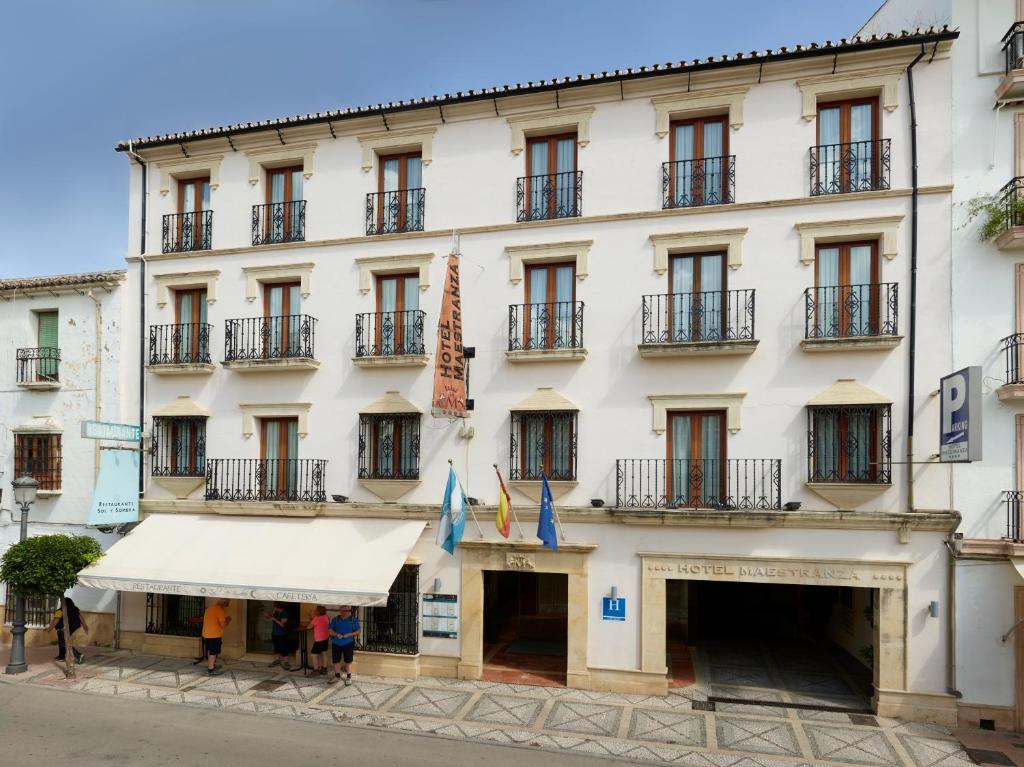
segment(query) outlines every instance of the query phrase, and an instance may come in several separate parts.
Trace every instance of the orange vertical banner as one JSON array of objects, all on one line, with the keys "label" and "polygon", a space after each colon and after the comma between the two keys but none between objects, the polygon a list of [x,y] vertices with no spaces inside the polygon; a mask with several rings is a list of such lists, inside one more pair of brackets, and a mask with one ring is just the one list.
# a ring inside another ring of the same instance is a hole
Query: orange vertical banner
[{"label": "orange vertical banner", "polygon": [[435,359],[434,385],[431,411],[434,416],[465,418],[467,393],[466,370],[463,346],[462,315],[460,284],[460,266],[458,253],[453,253],[448,256],[440,316],[438,326],[438,338]]}]

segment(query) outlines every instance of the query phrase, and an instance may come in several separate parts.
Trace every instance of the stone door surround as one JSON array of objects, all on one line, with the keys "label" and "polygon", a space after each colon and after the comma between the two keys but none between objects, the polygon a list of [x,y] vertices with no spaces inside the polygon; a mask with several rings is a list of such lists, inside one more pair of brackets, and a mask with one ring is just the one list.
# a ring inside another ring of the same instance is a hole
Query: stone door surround
[{"label": "stone door surround", "polygon": [[554,552],[537,543],[470,541],[464,540],[458,545],[462,555],[461,586],[461,659],[458,665],[458,677],[465,679],[478,679],[482,676],[483,659],[484,570],[567,574],[568,585],[567,648],[566,685],[571,688],[589,689],[590,677],[587,661],[588,606],[589,602],[587,556],[597,545],[559,542],[559,550]]}]

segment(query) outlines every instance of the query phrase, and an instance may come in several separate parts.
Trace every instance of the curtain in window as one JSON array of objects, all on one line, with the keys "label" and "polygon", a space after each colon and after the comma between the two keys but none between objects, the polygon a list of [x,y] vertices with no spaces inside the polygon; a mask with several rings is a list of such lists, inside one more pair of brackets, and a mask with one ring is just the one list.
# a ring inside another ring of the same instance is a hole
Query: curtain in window
[{"label": "curtain in window", "polygon": [[841,299],[839,284],[839,247],[820,248],[817,253],[817,286],[815,290],[815,311],[814,324],[817,337],[837,337],[841,335],[840,314]]},{"label": "curtain in window", "polygon": [[208,319],[207,308],[207,295],[205,290],[195,294],[195,299],[198,303],[199,311],[198,327],[194,329],[194,344],[200,359],[206,359],[209,355],[209,334],[206,333],[206,324]]},{"label": "curtain in window", "polygon": [[572,348],[574,344],[574,304],[573,300],[574,290],[573,281],[575,269],[571,266],[560,266],[555,269],[555,304],[552,308],[555,320],[554,335],[552,342],[552,348]]},{"label": "curtain in window", "polygon": [[522,415],[525,425],[523,435],[524,479],[539,479],[541,473],[544,469],[545,451],[545,439],[543,419],[529,414]]},{"label": "curtain in window", "polygon": [[722,203],[723,179],[723,122],[708,122],[703,125],[703,198],[700,202],[707,203]]},{"label": "curtain in window", "polygon": [[418,276],[404,277],[403,296],[403,310],[401,314],[401,327],[403,343],[407,353],[423,353],[420,348],[421,336],[417,331],[419,300],[419,281]]},{"label": "curtain in window", "polygon": [[849,315],[848,319],[849,335],[858,336],[870,335],[875,308],[873,304],[872,267],[872,247],[867,245],[850,247],[849,251],[850,291],[848,302]]},{"label": "curtain in window", "polygon": [[397,292],[398,278],[384,278],[379,280],[379,294],[380,315],[378,329],[381,354],[386,355],[395,355],[395,350],[397,330],[401,320],[398,314]]},{"label": "curtain in window", "polygon": [[812,481],[840,481],[839,417],[838,412],[819,410],[814,413],[813,420],[814,444],[814,468]]},{"label": "curtain in window", "polygon": [[819,110],[818,115],[819,148],[818,165],[818,177],[817,181],[824,192],[833,192],[839,190],[841,174],[841,151],[839,145],[841,139],[840,128],[841,111],[839,107],[832,107]]},{"label": "curtain in window", "polygon": [[849,411],[847,418],[847,436],[845,448],[847,456],[847,476],[843,478],[847,481],[868,481],[871,477],[870,455],[871,451],[871,422],[874,414],[870,411],[863,409]]},{"label": "curtain in window", "polygon": [[530,269],[529,273],[530,281],[530,304],[527,308],[527,327],[524,334],[524,349],[540,349],[547,348],[550,308],[547,304],[548,271],[544,269]]},{"label": "curtain in window", "polygon": [[668,324],[671,329],[671,340],[675,342],[687,342],[692,340],[692,325],[691,321],[694,283],[694,259],[690,257],[674,257],[672,261],[672,280],[671,285],[670,308],[671,313]]},{"label": "curtain in window", "polygon": [[286,484],[287,498],[297,498],[298,480],[298,443],[297,420],[291,419],[286,422],[286,454],[283,458],[288,459],[285,464],[285,470],[283,474]]},{"label": "curtain in window", "polygon": [[301,356],[301,317],[301,288],[297,285],[287,287],[289,295],[289,315],[285,320],[287,328],[287,347],[289,356]]},{"label": "curtain in window", "polygon": [[562,480],[573,480],[572,473],[571,450],[571,438],[572,432],[570,419],[558,416],[552,416],[551,479]]},{"label": "curtain in window", "polygon": [[[289,219],[289,230],[291,238],[297,238],[302,232],[301,205],[293,204],[287,206]],[[291,188],[291,203],[303,200],[303,172],[298,171],[292,171]]]},{"label": "curtain in window", "polygon": [[284,317],[284,295],[285,287],[275,286],[268,289],[269,293],[267,304],[268,315],[265,319],[267,326],[266,334],[268,339],[269,348],[266,356],[276,358],[285,356],[285,333],[286,321]]},{"label": "curtain in window", "polygon": [[530,219],[546,217],[548,205],[548,196],[545,192],[548,170],[548,144],[544,142],[536,142],[531,145],[529,191]]},{"label": "curtain in window", "polygon": [[676,125],[674,141],[675,155],[674,172],[675,198],[674,203],[675,207],[687,207],[693,204],[693,162],[695,149],[694,132],[694,125]]},{"label": "curtain in window", "polygon": [[418,425],[413,419],[402,419],[400,426],[400,465],[399,470],[401,476],[410,478],[418,476],[418,457],[417,453]]},{"label": "curtain in window", "polygon": [[268,210],[270,235],[271,241],[279,242],[284,239],[286,214],[284,209],[288,206],[282,205],[285,201],[285,174],[281,172],[275,172],[270,175],[272,207]]},{"label": "curtain in window", "polygon": [[566,138],[557,140],[556,155],[556,190],[557,196],[555,217],[561,217],[575,215],[575,150],[576,138]]},{"label": "curtain in window", "polygon": [[180,321],[184,327],[179,328],[179,346],[178,350],[179,358],[185,360],[190,359],[194,360],[193,353],[195,351],[194,336],[192,323],[194,315],[193,294],[189,292],[182,292],[179,297],[179,315]]},{"label": "curtain in window", "polygon": [[382,221],[385,232],[395,232],[399,213],[399,186],[400,158],[388,158],[382,160],[382,184],[384,193],[381,200],[382,212]]},{"label": "curtain in window", "polygon": [[701,478],[700,485],[702,506],[713,506],[724,501],[722,490],[721,439],[720,429],[721,425],[721,419],[714,415],[701,416]]},{"label": "curtain in window", "polygon": [[206,181],[201,183],[201,206],[200,210],[205,211],[210,210],[210,182]]},{"label": "curtain in window", "polygon": [[280,422],[273,420],[266,420],[263,427],[265,464],[263,468],[264,474],[264,495],[268,497],[278,497],[281,489],[280,474],[280,461],[283,457],[280,450]]},{"label": "curtain in window", "polygon": [[873,105],[869,103],[851,106],[851,142],[849,163],[850,189],[854,191],[863,189],[867,190],[872,188],[873,166]]},{"label": "curtain in window", "polygon": [[407,157],[406,164],[406,184],[407,190],[405,203],[407,228],[414,231],[422,228],[422,211],[418,204],[419,189],[422,188],[422,168],[421,157]]},{"label": "curtain in window", "polygon": [[699,340],[718,340],[722,338],[723,312],[722,257],[718,255],[700,256],[701,291],[693,320],[697,326],[692,331]]},{"label": "curtain in window", "polygon": [[192,250],[194,246],[194,240],[196,221],[195,206],[195,184],[191,181],[182,181],[182,197],[178,233],[180,240],[179,247],[184,250]]},{"label": "curtain in window", "polygon": [[191,447],[193,439],[193,427],[191,422],[182,420],[176,423],[171,435],[177,439],[173,446],[174,454],[174,462],[173,467],[178,474],[193,473],[194,468],[191,452]]},{"label": "curtain in window", "polygon": [[376,462],[377,476],[383,478],[393,477],[395,472],[394,453],[394,435],[395,425],[393,419],[382,419],[377,421],[376,438]]},{"label": "curtain in window", "polygon": [[691,494],[691,458],[691,429],[692,419],[688,416],[671,417],[672,456],[670,462],[670,487],[667,500],[678,505],[684,506],[690,504]]}]

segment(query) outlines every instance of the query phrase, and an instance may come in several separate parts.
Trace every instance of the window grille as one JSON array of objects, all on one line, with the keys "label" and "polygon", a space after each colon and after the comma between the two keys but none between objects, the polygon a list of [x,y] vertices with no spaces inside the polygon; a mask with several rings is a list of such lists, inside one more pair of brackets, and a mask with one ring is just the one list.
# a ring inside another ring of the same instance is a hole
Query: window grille
[{"label": "window grille", "polygon": [[151,468],[152,476],[174,477],[205,476],[206,417],[154,417],[151,444],[152,463]]},{"label": "window grille", "polygon": [[61,489],[61,435],[52,433],[45,434],[29,433],[16,433],[14,441],[15,460],[14,477],[31,476],[39,483],[38,489],[44,491],[56,491]]},{"label": "window grille", "polygon": [[891,409],[889,405],[808,407],[808,474],[810,482],[867,483],[885,484],[891,482]]},{"label": "window grille", "polygon": [[361,414],[359,436],[359,479],[419,479],[420,442],[420,414]]},{"label": "window grille", "polygon": [[[29,596],[25,598],[25,617],[26,627],[35,629],[44,628],[49,624],[59,606],[59,597],[55,595],[45,595],[43,596]],[[15,615],[15,605],[16,597],[7,585],[5,589],[5,616],[4,621],[5,625],[12,625]]]},{"label": "window grille", "polygon": [[416,654],[418,650],[419,565],[404,565],[390,588],[387,606],[361,608],[360,621],[363,629],[358,641],[360,649],[367,651],[400,654]]},{"label": "window grille", "polygon": [[576,479],[577,437],[577,411],[525,411],[511,413],[510,448],[511,460],[509,474],[511,480],[540,480],[542,471],[550,480],[572,481]]},{"label": "window grille", "polygon": [[205,609],[205,598],[197,596],[146,593],[146,633],[151,634],[190,637],[198,637],[201,633],[203,616]]}]

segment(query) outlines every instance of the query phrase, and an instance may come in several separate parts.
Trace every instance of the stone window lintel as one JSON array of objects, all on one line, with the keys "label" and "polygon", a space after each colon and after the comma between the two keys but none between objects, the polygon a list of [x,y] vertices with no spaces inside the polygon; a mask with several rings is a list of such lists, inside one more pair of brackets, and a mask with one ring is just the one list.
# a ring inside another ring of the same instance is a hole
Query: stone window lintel
[{"label": "stone window lintel", "polygon": [[388,256],[357,257],[355,261],[359,269],[359,289],[361,293],[366,294],[372,290],[374,276],[378,275],[417,271],[419,275],[419,287],[421,292],[425,292],[430,286],[430,267],[435,254],[429,253]]},{"label": "stone window lintel", "polygon": [[178,180],[183,180],[200,176],[205,172],[209,174],[211,190],[217,190],[219,186],[219,176],[220,166],[223,159],[223,154],[218,154],[186,159],[178,159],[163,161],[156,163],[160,176],[160,196],[167,196],[170,191],[171,179]]},{"label": "stone window lintel", "polygon": [[303,299],[308,298],[311,292],[311,273],[314,265],[311,261],[305,263],[270,265],[250,267],[242,267],[246,277],[246,301],[253,302],[259,297],[259,283],[276,282],[298,279],[300,283],[300,291]]},{"label": "stone window lintel", "polygon": [[157,291],[156,302],[158,307],[164,308],[170,300],[169,291],[179,289],[205,288],[207,304],[215,304],[217,299],[216,288],[216,281],[220,274],[220,270],[202,271],[158,274],[153,277]]},{"label": "stone window lintel", "polygon": [[510,281],[515,285],[522,281],[524,273],[524,265],[538,263],[548,263],[575,260],[575,275],[577,280],[582,281],[589,275],[589,253],[594,240],[582,240],[532,245],[506,246],[505,251],[509,256]]},{"label": "stone window lintel", "polygon": [[655,110],[656,120],[655,133],[661,139],[669,134],[671,120],[675,119],[708,115],[716,111],[726,111],[728,115],[728,122],[735,131],[743,125],[743,101],[751,86],[741,85],[714,89],[693,91],[688,93],[669,94],[651,97],[651,102]]},{"label": "stone window lintel", "polygon": [[800,236],[800,261],[806,265],[812,265],[815,261],[815,244],[860,239],[881,239],[881,254],[888,260],[894,259],[898,253],[898,240],[899,226],[905,216],[901,214],[892,216],[798,223],[794,225]]},{"label": "stone window lintel", "polygon": [[668,271],[669,256],[673,254],[707,251],[723,247],[727,253],[727,264],[730,269],[738,269],[742,264],[742,241],[748,230],[747,228],[730,229],[649,235],[655,249],[654,270],[657,274],[664,274]]},{"label": "stone window lintel", "polygon": [[589,143],[589,129],[590,119],[596,108],[592,106],[585,107],[572,107],[510,116],[506,118],[511,131],[511,150],[513,155],[520,155],[525,149],[526,137],[532,135],[540,135],[561,129],[576,129],[578,147],[585,148]]},{"label": "stone window lintel", "polygon": [[313,157],[316,147],[314,143],[288,145],[264,149],[257,149],[245,150],[249,160],[249,184],[253,186],[259,183],[262,170],[285,166],[290,163],[301,161],[303,175],[306,180],[310,179],[313,174]]},{"label": "stone window lintel", "polygon": [[667,431],[668,411],[676,411],[722,409],[726,410],[726,425],[730,433],[737,433],[741,427],[741,406],[747,392],[732,392],[731,393],[695,394],[648,395],[652,408],[652,430],[659,435]]},{"label": "stone window lintel", "polygon": [[305,438],[308,433],[308,413],[311,407],[311,403],[275,403],[259,404],[243,403],[238,406],[242,412],[242,434],[245,439],[251,438],[256,430],[256,418],[270,418],[297,417],[297,433],[300,438]]},{"label": "stone window lintel", "polygon": [[362,152],[362,170],[367,173],[372,170],[375,156],[405,150],[412,150],[418,147],[420,151],[422,165],[427,166],[432,163],[432,141],[437,129],[433,127],[421,127],[377,132],[357,136]]},{"label": "stone window lintel", "polygon": [[846,97],[853,97],[873,92],[881,94],[881,106],[887,112],[894,112],[899,105],[898,92],[898,84],[905,70],[904,66],[890,66],[802,78],[796,81],[796,86],[800,88],[802,96],[802,117],[806,122],[816,120],[818,103],[827,99]]}]

